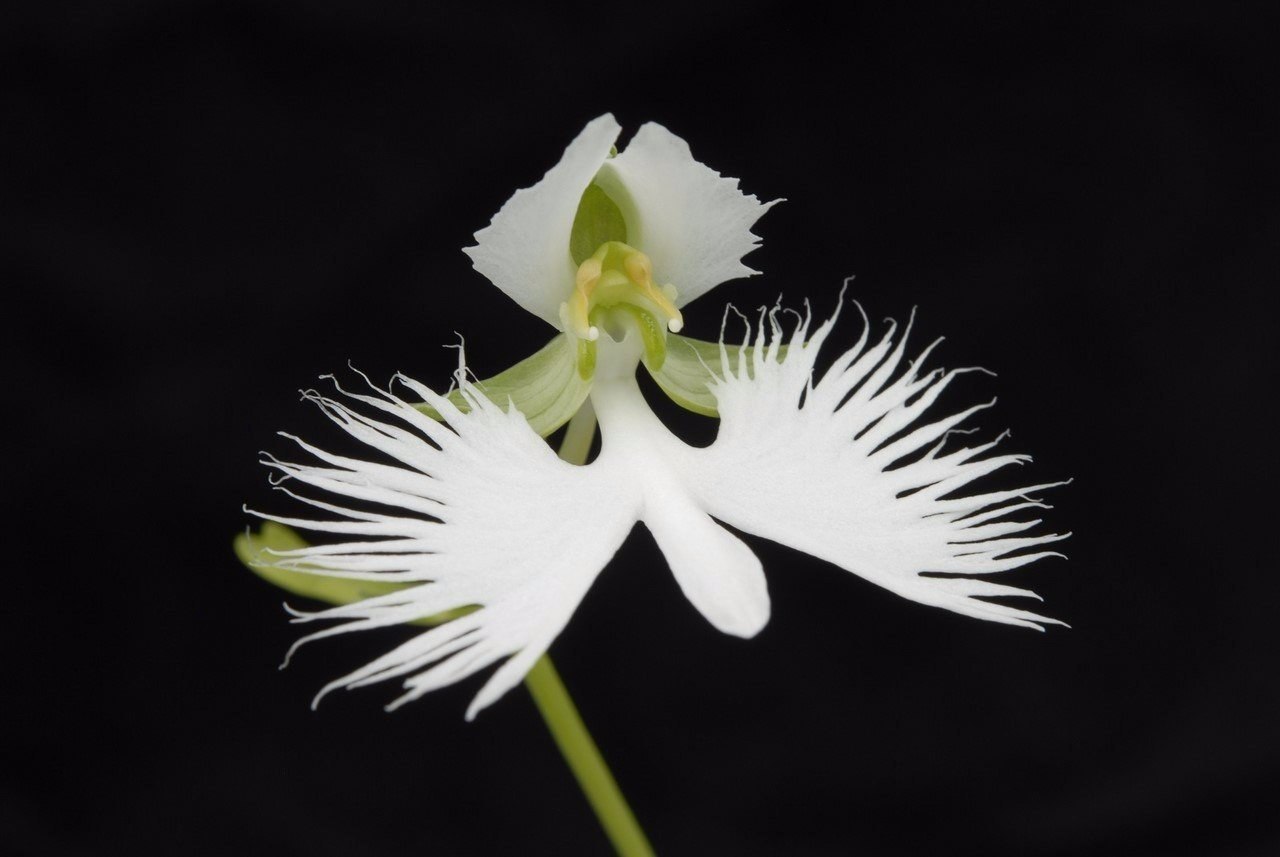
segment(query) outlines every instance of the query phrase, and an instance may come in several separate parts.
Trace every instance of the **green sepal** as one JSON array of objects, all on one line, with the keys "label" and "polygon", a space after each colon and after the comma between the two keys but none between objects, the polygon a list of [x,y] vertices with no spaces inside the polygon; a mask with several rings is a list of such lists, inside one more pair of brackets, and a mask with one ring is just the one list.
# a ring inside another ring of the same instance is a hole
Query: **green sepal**
[{"label": "green sepal", "polygon": [[594,254],[601,245],[613,241],[627,242],[626,222],[618,205],[602,188],[593,183],[587,187],[582,196],[572,226],[569,245],[570,255],[575,265],[579,265]]},{"label": "green sepal", "polygon": [[[666,358],[657,371],[645,363],[656,383],[670,399],[683,408],[705,416],[718,417],[717,401],[707,384],[721,373],[721,345],[717,342],[709,342],[673,334],[667,334]],[[752,347],[724,345],[731,368],[737,366],[740,353],[744,353],[749,378],[754,377],[752,365]],[[776,359],[780,361],[785,358],[787,346],[780,345]]]},{"label": "green sepal", "polygon": [[259,533],[242,533],[236,536],[233,545],[236,555],[244,565],[264,580],[293,594],[332,604],[345,604],[384,594],[404,587],[400,584],[329,577],[281,567],[271,564],[274,555],[269,551],[284,552],[308,547],[307,542],[293,530],[283,525],[270,521],[264,522]]},{"label": "green sepal", "polygon": [[[504,409],[511,403],[523,414],[533,429],[545,438],[569,420],[582,404],[590,390],[590,377],[584,379],[579,371],[577,348],[565,334],[559,334],[540,350],[504,371],[490,378],[474,382],[474,386],[491,401]],[[449,401],[465,413],[470,409],[460,390],[454,390],[448,396]],[[432,419],[443,419],[431,405],[422,403],[414,406]]]},{"label": "green sepal", "polygon": [[[273,564],[274,553],[302,549],[309,544],[291,528],[267,520],[258,533],[243,533],[235,537],[232,547],[240,561],[251,571],[264,580],[292,594],[334,605],[347,604],[395,591],[414,584],[406,584],[338,578],[281,567]],[[473,611],[475,607],[467,606],[426,617],[407,624],[433,626]]]}]

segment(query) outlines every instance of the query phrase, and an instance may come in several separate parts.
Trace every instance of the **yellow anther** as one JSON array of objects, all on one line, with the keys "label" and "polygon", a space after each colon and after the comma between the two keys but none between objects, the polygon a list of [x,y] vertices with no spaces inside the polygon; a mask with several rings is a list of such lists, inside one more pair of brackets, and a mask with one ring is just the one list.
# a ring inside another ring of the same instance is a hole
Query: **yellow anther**
[{"label": "yellow anther", "polygon": [[584,293],[589,297],[599,280],[602,272],[602,260],[594,256],[583,261],[576,273],[576,288]]},{"label": "yellow anther", "polygon": [[567,304],[567,317],[564,321],[573,328],[573,332],[578,338],[593,341],[599,337],[598,329],[590,324],[589,315],[591,307],[591,298],[600,280],[602,272],[602,260],[594,256],[585,260],[578,268],[575,278],[575,288]]},{"label": "yellow anther", "polygon": [[652,282],[652,263],[645,253],[637,251],[624,258],[624,269],[631,280],[639,285],[645,285]]},{"label": "yellow anther", "polygon": [[673,332],[678,332],[683,326],[682,314],[668,295],[668,291],[675,291],[669,287],[658,288],[653,279],[651,261],[647,255],[639,251],[635,251],[625,258],[623,265],[628,277],[639,288],[642,295],[652,301],[667,318],[668,328]]}]

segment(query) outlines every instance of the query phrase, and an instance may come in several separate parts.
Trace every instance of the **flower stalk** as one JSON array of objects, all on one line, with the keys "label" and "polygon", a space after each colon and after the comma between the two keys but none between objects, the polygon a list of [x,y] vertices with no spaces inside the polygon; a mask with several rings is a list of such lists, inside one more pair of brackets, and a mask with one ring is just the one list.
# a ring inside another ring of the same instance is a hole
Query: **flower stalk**
[{"label": "flower stalk", "polygon": [[653,850],[581,717],[558,673],[549,658],[543,655],[525,676],[525,684],[557,745],[619,857],[653,857]]},{"label": "flower stalk", "polygon": [[[620,857],[653,857],[653,850],[581,717],[557,671],[548,657],[542,655],[523,680],[550,733],[612,844]],[[589,399],[570,421],[558,452],[560,458],[572,464],[585,464],[595,434],[596,418]]]}]

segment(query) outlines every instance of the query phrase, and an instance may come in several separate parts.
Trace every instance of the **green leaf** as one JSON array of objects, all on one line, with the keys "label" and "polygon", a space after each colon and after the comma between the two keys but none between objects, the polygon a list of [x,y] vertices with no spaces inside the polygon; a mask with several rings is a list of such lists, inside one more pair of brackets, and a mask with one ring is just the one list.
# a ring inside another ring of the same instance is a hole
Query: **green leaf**
[{"label": "green leaf", "polygon": [[626,222],[618,205],[602,188],[593,183],[586,188],[580,201],[570,235],[570,254],[575,265],[579,265],[594,254],[601,245],[611,241],[627,242]]},{"label": "green leaf", "polygon": [[[578,371],[577,350],[565,334],[559,334],[540,350],[506,370],[490,378],[475,382],[475,386],[491,401],[504,409],[511,403],[523,414],[531,426],[539,435],[546,437],[569,420],[582,404],[591,388],[590,380],[582,378]],[[470,410],[461,392],[455,389],[447,398],[463,412]],[[422,403],[414,407],[434,419],[442,419],[441,415],[428,404]]]},{"label": "green leaf", "polygon": [[[708,388],[708,382],[717,377],[721,367],[720,346],[719,342],[709,342],[673,334],[667,334],[666,357],[658,371],[650,370],[655,382],[675,403],[693,412],[712,417],[718,416],[717,401]],[[752,348],[733,345],[725,345],[730,364],[736,366],[740,352],[745,352],[749,376],[753,376],[751,365]],[[778,360],[785,359],[787,346],[779,347]]]},{"label": "green leaf", "polygon": [[[232,547],[240,561],[251,571],[264,580],[292,594],[336,605],[351,603],[404,588],[410,584],[388,583],[331,577],[272,565],[277,553],[308,547],[308,543],[294,531],[283,525],[270,521],[264,522],[259,533],[243,533],[235,537]],[[463,607],[427,617],[407,624],[433,626],[473,611],[475,607]]]}]

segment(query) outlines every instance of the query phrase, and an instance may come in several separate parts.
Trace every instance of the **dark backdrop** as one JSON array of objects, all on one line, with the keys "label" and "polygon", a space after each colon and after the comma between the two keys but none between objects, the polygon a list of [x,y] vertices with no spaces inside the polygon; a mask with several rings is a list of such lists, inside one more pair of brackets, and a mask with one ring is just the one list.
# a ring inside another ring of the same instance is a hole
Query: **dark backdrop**
[{"label": "dark backdrop", "polygon": [[11,18],[0,34],[3,176],[0,197],[6,360],[4,699],[0,716],[0,851],[27,854],[607,854],[607,845],[521,688],[469,725],[461,717],[478,679],[385,715],[394,686],[338,695],[309,712],[316,688],[390,646],[394,634],[316,644],[282,674],[275,667],[296,632],[280,609],[281,595],[239,567],[229,550],[246,502],[281,508],[255,458],[280,429],[334,437],[296,390],[351,360],[380,379],[397,370],[446,384],[457,331],[482,375],[537,347],[550,334],[473,271],[459,250],[515,188],[534,182],[588,119],[609,109],[630,129],[656,119],[690,141],[695,154],[763,198],[788,198],[758,225],[765,245],[748,260],[766,276],[717,290],[688,313],[693,334],[713,337],[722,307],[810,297],[827,313],[845,276],[874,319],[918,312],[919,343],[946,333],[940,361],[998,371],[964,378],[952,405],[1001,396],[980,423],[990,435],[1008,426],[1036,463],[1005,480],[1076,478],[1052,497],[1070,556],[1014,574],[1074,628],[1037,634],[924,608],[778,546],[752,540],[768,571],[775,617],[750,643],[716,634],[683,599],[642,528],[600,578],[552,652],[658,851],[665,855],[1264,855],[1280,849],[1274,538],[1275,317],[1262,308],[1275,286],[1280,229],[1274,18],[1263,3],[1190,11],[1161,3],[1108,12],[1007,8],[827,12],[795,4],[580,4],[501,11],[274,2],[92,4]]}]

